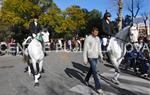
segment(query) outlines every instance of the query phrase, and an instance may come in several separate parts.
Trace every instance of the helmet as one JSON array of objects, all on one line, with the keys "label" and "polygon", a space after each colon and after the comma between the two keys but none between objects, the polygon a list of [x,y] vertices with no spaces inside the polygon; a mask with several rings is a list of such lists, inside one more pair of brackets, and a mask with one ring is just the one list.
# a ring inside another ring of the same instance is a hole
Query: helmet
[{"label": "helmet", "polygon": [[105,20],[107,17],[111,17],[111,14],[108,12],[107,11],[104,15]]}]

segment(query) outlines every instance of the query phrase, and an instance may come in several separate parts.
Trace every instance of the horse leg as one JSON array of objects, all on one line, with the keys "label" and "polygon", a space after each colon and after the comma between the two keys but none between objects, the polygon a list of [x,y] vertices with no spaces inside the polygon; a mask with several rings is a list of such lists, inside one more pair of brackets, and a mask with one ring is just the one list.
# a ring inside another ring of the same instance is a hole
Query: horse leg
[{"label": "horse leg", "polygon": [[114,61],[112,62],[114,67],[115,71],[114,77],[112,78],[112,82],[114,82],[114,83],[119,85],[118,77],[119,77],[120,70],[119,69],[119,65],[117,65],[117,61]]},{"label": "horse leg", "polygon": [[34,84],[35,82],[34,86],[39,86],[39,82],[38,79],[39,77],[36,65],[36,62],[33,58],[32,61],[34,72]]},{"label": "horse leg", "polygon": [[40,79],[43,67],[43,60],[41,60],[40,62],[39,60],[38,68],[39,66],[39,70],[35,76],[36,82]]},{"label": "horse leg", "polygon": [[28,73],[30,77],[31,75],[31,69],[29,64],[28,66]]},{"label": "horse leg", "polygon": [[118,76],[119,78],[119,73],[117,72],[115,72],[114,76],[111,80],[112,82],[118,85],[119,85]]},{"label": "horse leg", "polygon": [[27,67],[29,76],[31,76],[31,66],[30,59],[28,59]]},{"label": "horse leg", "polygon": [[39,73],[42,73],[43,65],[43,61],[42,59],[39,63]]}]

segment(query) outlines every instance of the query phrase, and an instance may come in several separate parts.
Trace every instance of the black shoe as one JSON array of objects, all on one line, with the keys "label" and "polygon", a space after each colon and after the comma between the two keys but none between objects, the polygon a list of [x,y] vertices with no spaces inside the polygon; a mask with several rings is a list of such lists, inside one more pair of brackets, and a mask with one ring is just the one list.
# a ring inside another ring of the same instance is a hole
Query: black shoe
[{"label": "black shoe", "polygon": [[47,54],[48,53],[44,52],[44,56],[47,56]]}]

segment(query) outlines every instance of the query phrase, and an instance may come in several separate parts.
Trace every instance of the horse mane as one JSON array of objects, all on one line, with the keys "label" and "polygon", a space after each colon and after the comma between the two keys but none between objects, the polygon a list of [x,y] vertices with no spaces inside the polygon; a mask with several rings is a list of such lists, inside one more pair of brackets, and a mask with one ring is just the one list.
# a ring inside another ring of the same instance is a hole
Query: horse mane
[{"label": "horse mane", "polygon": [[[126,26],[128,27],[123,28],[123,30],[118,32],[115,36],[116,37],[111,37],[109,44],[107,49],[109,50],[112,45],[113,47],[114,41],[114,40],[117,41],[118,45],[121,45],[122,41],[128,41],[128,35],[130,26]],[[121,41],[121,42],[120,43],[120,41]]]},{"label": "horse mane", "polygon": [[126,40],[126,37],[125,37],[128,33],[130,26],[125,26],[127,27],[123,28],[123,30],[118,32],[115,36],[117,38],[119,38],[123,40]]}]

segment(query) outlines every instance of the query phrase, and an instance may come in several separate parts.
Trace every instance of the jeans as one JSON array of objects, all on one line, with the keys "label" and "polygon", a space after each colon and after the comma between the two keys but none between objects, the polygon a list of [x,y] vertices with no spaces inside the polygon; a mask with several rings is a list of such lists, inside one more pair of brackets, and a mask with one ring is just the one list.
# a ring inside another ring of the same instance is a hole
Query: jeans
[{"label": "jeans", "polygon": [[137,64],[136,63],[136,59],[132,58],[133,59],[129,59],[128,58],[127,63],[125,67],[126,71],[129,67],[133,67],[135,73],[136,72],[137,72],[136,68]]},{"label": "jeans", "polygon": [[99,59],[95,58],[89,58],[90,68],[87,75],[86,76],[85,81],[88,82],[92,74],[94,79],[95,85],[96,90],[97,89],[101,89],[101,85],[97,75],[96,64],[97,66],[97,60]]}]

